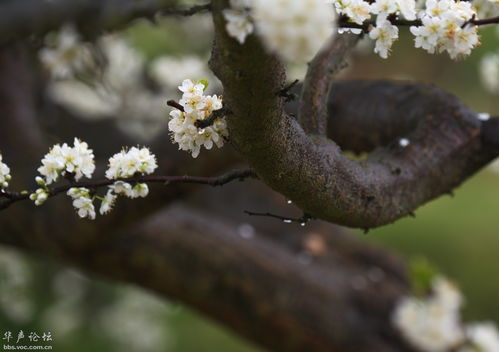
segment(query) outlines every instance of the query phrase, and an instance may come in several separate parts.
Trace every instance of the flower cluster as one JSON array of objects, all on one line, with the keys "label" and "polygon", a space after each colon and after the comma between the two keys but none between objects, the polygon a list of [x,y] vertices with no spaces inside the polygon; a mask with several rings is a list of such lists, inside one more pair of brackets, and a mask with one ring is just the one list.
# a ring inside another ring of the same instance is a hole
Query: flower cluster
[{"label": "flower cluster", "polygon": [[118,195],[123,195],[129,198],[133,198],[146,197],[150,191],[146,183],[137,183],[134,185],[119,179],[125,179],[140,175],[148,175],[153,173],[158,166],[155,155],[150,152],[146,147],[141,148],[133,147],[128,150],[123,150],[110,158],[108,168],[106,172],[106,178],[110,180],[117,180],[114,184],[110,186],[106,195],[102,200],[100,211],[101,215],[107,214],[112,208]]},{"label": "flower cluster", "polygon": [[190,151],[192,156],[196,158],[199,154],[202,146],[209,150],[215,145],[220,148],[224,143],[224,139],[228,137],[228,133],[225,118],[221,117],[215,119],[212,125],[204,128],[198,128],[195,121],[204,120],[210,117],[214,111],[222,109],[222,103],[221,98],[216,95],[209,96],[204,94],[207,84],[202,82],[195,83],[187,78],[178,89],[184,94],[179,102],[184,111],[177,109],[172,110],[170,113],[171,118],[168,124],[169,130],[171,131],[172,141],[179,144],[179,150]]},{"label": "flower cluster", "polygon": [[[30,200],[31,200],[36,204],[34,205],[39,206],[41,205],[48,199],[49,195],[49,193],[47,189],[45,188],[38,188],[34,193],[30,194]],[[42,178],[38,179],[41,180],[41,179]]]},{"label": "flower cluster", "polygon": [[93,203],[93,198],[90,194],[90,191],[86,188],[71,188],[67,193],[68,196],[72,198],[74,207],[77,211],[78,215],[82,218],[88,218],[94,220],[96,216],[95,209]]},{"label": "flower cluster", "polygon": [[231,9],[225,10],[224,15],[227,22],[226,28],[229,35],[235,38],[242,44],[248,34],[252,33],[254,29],[251,20],[255,23],[256,30],[269,50],[278,54],[289,61],[305,61],[311,58],[320,48],[324,42],[334,31],[335,11],[323,0],[282,1],[278,0],[256,0],[251,3],[251,14],[249,10],[249,1],[241,0],[231,0]]},{"label": "flower cluster", "polygon": [[[333,3],[339,14],[347,17],[349,22],[361,25],[370,19],[372,15],[376,15],[376,26],[370,26],[369,31],[370,38],[376,40],[375,52],[383,58],[387,58],[392,45],[398,37],[398,28],[391,22],[395,19],[403,19],[411,21],[419,20],[421,24],[411,26],[410,31],[415,37],[415,47],[423,49],[430,53],[436,53],[447,52],[453,59],[470,54],[472,49],[480,44],[476,26],[468,22],[477,16],[476,10],[470,2],[449,0],[426,0],[423,9],[417,9],[416,0],[377,0],[371,3],[361,0],[326,0]],[[353,29],[353,33],[360,33],[360,29]],[[341,31],[346,30],[342,27]]]},{"label": "flower cluster", "polygon": [[287,60],[294,61],[305,61],[310,59],[320,48],[329,37],[333,34],[334,30],[335,12],[324,0],[310,0],[292,1],[270,0],[255,0],[253,6],[253,14],[256,24],[257,31],[270,51],[277,53]]},{"label": "flower cluster", "polygon": [[463,300],[460,292],[454,285],[440,275],[432,280],[431,295],[425,298],[405,297],[399,302],[393,316],[394,324],[411,344],[420,351],[433,352],[443,352],[456,349],[460,352],[499,352],[499,338],[496,328],[489,324],[470,324],[467,329],[463,329],[460,317],[460,310]]},{"label": "flower cluster", "polygon": [[150,153],[149,149],[145,147],[141,148],[133,147],[128,150],[122,150],[121,152],[116,154],[109,159],[109,166],[106,172],[106,178],[111,179],[128,178],[140,174],[144,175],[153,173],[157,166],[156,157]]},{"label": "flower cluster", "polygon": [[413,297],[406,297],[399,303],[394,316],[394,321],[395,325],[413,346],[419,348],[423,351],[446,351],[462,343],[464,339],[464,334],[460,327],[459,314],[459,310],[462,300],[459,291],[451,284],[443,278],[436,278],[433,283],[433,295],[426,299],[421,299]]},{"label": "flower cluster", "polygon": [[57,181],[62,177],[66,177],[71,180],[77,181],[84,177],[91,178],[95,170],[95,164],[93,151],[88,148],[88,144],[75,137],[73,148],[65,143],[62,146],[58,144],[52,147],[42,160],[42,165],[38,168],[38,172],[44,177],[37,176],[35,180],[40,187],[34,193],[30,194],[30,199],[38,206],[44,203],[49,198],[49,191],[47,186]]},{"label": "flower cluster", "polygon": [[2,154],[0,154],[0,189],[2,189],[7,188],[11,179],[10,170],[10,169],[2,160]]},{"label": "flower cluster", "polygon": [[62,146],[57,144],[46,154],[42,160],[42,166],[38,168],[38,172],[45,177],[44,184],[48,185],[59,180],[60,176],[67,177],[72,177],[77,181],[83,177],[91,178],[95,168],[94,155],[92,150],[88,148],[87,143],[81,141],[77,138],[75,138],[73,147],[68,146],[65,142]]},{"label": "flower cluster", "polygon": [[91,61],[91,53],[89,49],[85,44],[81,43],[79,36],[74,27],[70,25],[65,25],[58,34],[54,45],[41,49],[39,53],[39,57],[42,63],[50,73],[53,78],[58,79],[62,79],[72,77],[76,71],[77,72],[84,68]]},{"label": "flower cluster", "polygon": [[476,16],[476,12],[470,2],[449,0],[427,0],[425,10],[421,12],[420,17],[422,22],[422,26],[411,26],[410,31],[415,37],[415,47],[423,49],[430,53],[441,52],[446,51],[453,59],[470,54],[472,49],[480,44],[476,26],[467,24],[469,20]]},{"label": "flower cluster", "polygon": [[247,36],[253,33],[254,29],[254,26],[251,20],[249,10],[250,4],[250,0],[230,0],[231,9],[225,9],[223,13],[227,22],[226,27],[228,34],[242,44],[245,42]]},{"label": "flower cluster", "polygon": [[[171,89],[167,91],[163,90],[162,82],[157,82],[159,86],[151,85],[151,77],[146,76],[146,62],[141,52],[131,45],[129,41],[116,34],[101,36],[94,44],[87,43],[83,46],[93,54],[79,66],[83,66],[71,75],[51,75],[52,79],[49,83],[48,90],[50,97],[56,102],[80,117],[98,119],[113,117],[119,117],[116,122],[118,127],[126,133],[145,141],[152,138],[164,128],[164,120],[167,115],[164,109],[164,96],[171,93]],[[77,64],[79,56],[72,58],[68,57],[66,66]],[[64,70],[65,62],[54,62],[53,66],[59,70]],[[43,48],[40,52],[40,56],[44,53],[53,49]],[[58,36],[64,37],[64,28]]]},{"label": "flower cluster", "polygon": [[138,176],[152,174],[158,166],[155,156],[145,147],[141,148],[133,147],[116,154],[109,159],[109,166],[106,172],[106,179],[116,182],[105,182],[104,185],[111,184],[105,196],[101,197],[95,194],[92,187],[87,188],[78,186],[75,182],[84,176],[90,178],[95,170],[93,151],[89,149],[87,144],[75,138],[73,147],[69,147],[65,142],[62,146],[57,143],[42,160],[42,166],[37,170],[45,177],[37,176],[35,180],[40,187],[28,197],[38,206],[44,203],[53,193],[47,186],[57,181],[62,176],[66,176],[73,186],[67,191],[67,195],[71,198],[79,216],[83,218],[95,219],[96,211],[93,202],[97,199],[101,200],[101,206],[99,211],[101,215],[107,214],[113,207],[118,195],[124,195],[130,198],[147,197],[149,190],[147,184],[137,182],[133,185],[123,180]]}]

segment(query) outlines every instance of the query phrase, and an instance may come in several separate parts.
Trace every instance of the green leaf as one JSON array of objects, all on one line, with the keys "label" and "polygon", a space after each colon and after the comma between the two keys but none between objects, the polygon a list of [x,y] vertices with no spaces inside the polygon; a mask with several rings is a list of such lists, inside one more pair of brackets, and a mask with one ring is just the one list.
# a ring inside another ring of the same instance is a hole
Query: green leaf
[{"label": "green leaf", "polygon": [[206,79],[201,79],[196,83],[199,84],[203,84],[204,88],[204,92],[208,87],[209,85],[209,81]]},{"label": "green leaf", "polygon": [[409,266],[409,270],[412,292],[415,296],[420,297],[426,296],[431,290],[433,281],[435,277],[439,275],[439,271],[424,257],[416,257],[411,260]]}]

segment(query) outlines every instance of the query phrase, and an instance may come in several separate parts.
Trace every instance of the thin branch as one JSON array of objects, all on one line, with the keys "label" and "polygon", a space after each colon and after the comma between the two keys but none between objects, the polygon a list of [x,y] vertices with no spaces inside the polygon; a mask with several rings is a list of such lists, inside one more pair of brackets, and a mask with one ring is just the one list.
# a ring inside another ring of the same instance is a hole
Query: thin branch
[{"label": "thin branch", "polygon": [[314,218],[310,215],[305,213],[300,217],[287,217],[274,214],[267,212],[264,213],[260,212],[254,212],[245,210],[244,213],[245,213],[250,216],[267,217],[274,218],[280,220],[285,223],[297,223],[303,226],[313,219]]},{"label": "thin branch", "polygon": [[211,113],[206,119],[202,120],[196,120],[194,124],[197,128],[202,128],[200,129],[206,128],[212,125],[217,119],[225,116],[231,113],[227,110],[228,109],[223,108],[222,109],[216,110]]},{"label": "thin branch", "polygon": [[[208,117],[202,120],[200,119],[196,120],[194,124],[195,126],[196,127],[201,129],[206,128],[213,125],[215,121],[219,118],[220,118],[228,115],[232,113],[227,109],[224,106],[222,109],[216,110],[211,113]],[[175,108],[183,112],[185,112],[185,110],[183,106],[174,100],[168,100],[167,103],[168,106]]]},{"label": "thin branch", "polygon": [[[375,20],[370,20],[366,21],[362,24],[358,24],[350,21],[350,19],[346,16],[341,16],[338,23],[338,27],[342,28],[361,29],[367,33],[370,26],[375,26],[376,24]],[[499,24],[499,16],[485,19],[478,19],[474,16],[463,24],[463,28],[464,27],[469,24],[479,26],[493,24]],[[401,26],[422,26],[422,21],[418,19],[416,20],[408,20],[390,17],[388,19],[392,25]]]},{"label": "thin branch", "polygon": [[187,17],[202,13],[211,11],[211,3],[207,3],[209,4],[199,5],[193,6],[189,8],[170,8],[163,10],[159,10],[159,14],[163,16],[180,16]]},{"label": "thin branch", "polygon": [[[99,188],[109,186],[113,184],[117,181],[123,181],[129,183],[149,183],[147,184],[160,183],[167,185],[180,183],[193,184],[197,184],[213,186],[221,186],[236,180],[242,181],[248,178],[257,178],[256,174],[250,169],[236,169],[228,172],[222,175],[214,177],[180,176],[157,176],[153,175],[139,176],[109,180],[108,179],[92,181],[72,182],[68,184],[54,187],[48,188],[49,197],[53,197],[59,194],[67,192],[70,188],[87,188],[91,190],[95,190]],[[35,191],[13,192],[4,190],[0,192],[0,198],[5,198],[0,203],[0,209],[5,209],[16,202],[29,199],[29,196]]]},{"label": "thin branch", "polygon": [[167,103],[168,106],[175,108],[183,112],[185,111],[183,106],[174,100],[168,100]]},{"label": "thin branch", "polygon": [[0,44],[21,39],[33,35],[42,35],[50,31],[59,29],[65,23],[74,23],[82,33],[90,35],[98,34],[105,30],[121,29],[133,20],[139,18],[146,18],[154,21],[158,15],[169,16],[189,16],[209,11],[212,4],[203,4],[187,8],[178,6],[179,0],[65,0],[51,1],[29,0],[7,0],[0,3]]},{"label": "thin branch", "polygon": [[291,92],[297,85],[299,83],[299,79],[295,79],[295,80],[286,86],[282,89],[278,91],[278,96],[283,97],[286,103],[290,102],[294,100],[298,97],[296,93]]}]

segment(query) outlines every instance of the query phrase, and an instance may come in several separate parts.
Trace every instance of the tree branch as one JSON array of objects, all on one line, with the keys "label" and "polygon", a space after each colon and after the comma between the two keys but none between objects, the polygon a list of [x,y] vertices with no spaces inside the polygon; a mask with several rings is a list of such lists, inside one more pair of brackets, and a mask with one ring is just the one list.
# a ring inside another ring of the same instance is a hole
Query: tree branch
[{"label": "tree branch", "polygon": [[[215,186],[222,186],[235,180],[243,181],[244,179],[257,177],[251,169],[240,169],[230,171],[220,176],[214,177],[177,176],[162,176],[154,175],[136,176],[128,178],[122,178],[110,180],[108,179],[92,181],[71,182],[71,183],[64,185],[48,188],[48,196],[53,197],[66,192],[72,188],[87,188],[92,191],[94,191],[100,188],[109,186],[113,184],[117,181],[122,181],[134,184],[137,183],[145,183],[149,184],[156,183],[161,183],[165,185],[169,185],[182,183],[189,184],[197,184]],[[11,205],[16,202],[29,199],[30,194],[34,193],[34,191],[28,192],[12,192],[5,190],[0,190],[0,210],[6,209]]]},{"label": "tree branch", "polygon": [[199,5],[189,8],[175,7],[180,2],[176,0],[67,0],[50,1],[29,0],[5,0],[0,5],[0,44],[19,39],[35,34],[42,35],[52,30],[57,30],[65,23],[71,22],[77,25],[81,32],[85,33],[94,34],[103,30],[116,29],[126,25],[132,20],[138,18],[145,18],[154,19],[156,15],[165,15],[188,16],[203,12],[209,11],[210,4]]},{"label": "tree branch", "polygon": [[[358,24],[350,21],[350,19],[346,16],[341,16],[338,23],[338,27],[343,28],[362,29],[366,33],[368,32],[370,27],[376,25],[376,21],[372,20],[368,20],[361,24]],[[464,23],[462,27],[464,27],[469,24],[477,26],[480,26],[492,24],[499,24],[499,16],[483,19],[478,19],[475,17],[473,17]],[[422,22],[420,19],[412,20],[407,20],[394,17],[388,17],[388,19],[392,25],[399,26],[422,26]]]},{"label": "tree branch", "polygon": [[415,129],[405,136],[410,142],[410,146],[390,145],[373,151],[366,160],[354,161],[343,155],[337,144],[320,136],[310,137],[293,118],[286,116],[281,98],[273,94],[284,86],[284,69],[278,59],[266,53],[256,36],[241,45],[226,35],[224,22],[221,12],[226,5],[226,1],[216,0],[213,8],[216,32],[216,44],[210,65],[224,85],[224,97],[227,107],[235,113],[228,122],[232,143],[261,179],[271,187],[293,201],[306,213],[314,217],[352,227],[369,228],[383,225],[412,214],[416,208],[432,199],[449,192],[498,155],[497,151],[484,144],[481,139],[481,123],[476,114],[453,96],[433,87],[426,87],[427,94],[436,104],[432,106],[431,113],[423,116]]},{"label": "tree branch", "polygon": [[[107,277],[133,283],[186,303],[207,315],[218,320],[251,340],[271,350],[292,352],[297,351],[324,351],[358,352],[363,351],[394,352],[411,351],[397,336],[390,323],[390,315],[396,302],[408,290],[403,264],[389,253],[356,241],[352,237],[329,233],[331,240],[323,234],[325,253],[310,255],[307,263],[303,263],[303,256],[287,247],[271,242],[257,233],[250,239],[244,239],[238,234],[237,225],[216,215],[201,213],[189,208],[176,206],[160,212],[127,231],[101,236],[98,243],[82,244],[76,247],[67,244],[61,239],[54,238],[50,246],[33,239],[31,247],[62,259],[71,264]],[[64,250],[54,250],[60,245]],[[66,241],[79,241],[75,238]]]},{"label": "tree branch", "polygon": [[352,151],[357,153],[370,152],[377,147],[389,145],[397,145],[400,138],[407,137],[417,128],[418,124],[428,116],[438,114],[437,107],[443,103],[442,96],[446,93],[434,94],[438,89],[430,85],[412,82],[379,80],[373,81],[356,80],[336,82],[329,97],[328,104],[328,137],[335,141],[342,149]]},{"label": "tree branch", "polygon": [[339,34],[329,41],[326,45],[315,57],[309,64],[308,71],[304,81],[302,93],[299,106],[298,117],[301,125],[305,132],[325,136],[327,129],[327,101],[332,85],[334,75],[344,67],[346,57],[355,46],[358,41],[359,36],[351,34]]}]

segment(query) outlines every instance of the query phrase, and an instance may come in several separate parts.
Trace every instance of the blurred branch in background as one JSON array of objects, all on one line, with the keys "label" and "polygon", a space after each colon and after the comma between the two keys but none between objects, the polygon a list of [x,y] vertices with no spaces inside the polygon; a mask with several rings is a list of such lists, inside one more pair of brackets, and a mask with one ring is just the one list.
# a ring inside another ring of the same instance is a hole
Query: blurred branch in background
[{"label": "blurred branch in background", "polygon": [[83,33],[96,34],[104,30],[119,29],[128,24],[134,19],[141,18],[147,18],[153,20],[158,16],[189,16],[210,10],[210,4],[199,5],[192,7],[180,7],[181,0],[145,0],[139,1],[131,0],[8,0],[0,3],[0,43],[4,43],[22,39],[33,34],[42,35],[52,30],[56,30],[66,23],[75,23]]}]

